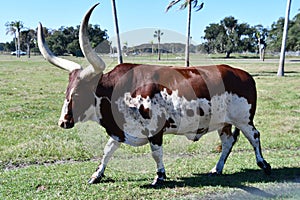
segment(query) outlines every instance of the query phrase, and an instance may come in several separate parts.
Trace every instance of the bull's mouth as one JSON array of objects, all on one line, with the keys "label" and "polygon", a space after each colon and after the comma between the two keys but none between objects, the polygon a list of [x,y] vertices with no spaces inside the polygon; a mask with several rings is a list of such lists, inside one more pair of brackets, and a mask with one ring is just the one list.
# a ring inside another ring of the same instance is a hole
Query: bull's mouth
[{"label": "bull's mouth", "polygon": [[59,121],[58,124],[61,128],[68,129],[75,127],[74,126],[74,122],[72,121]]}]

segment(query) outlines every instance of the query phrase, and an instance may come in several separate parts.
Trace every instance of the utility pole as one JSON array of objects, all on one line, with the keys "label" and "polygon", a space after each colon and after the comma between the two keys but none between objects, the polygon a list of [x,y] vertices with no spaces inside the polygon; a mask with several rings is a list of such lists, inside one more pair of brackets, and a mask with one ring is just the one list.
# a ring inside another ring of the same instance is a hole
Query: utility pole
[{"label": "utility pole", "polygon": [[284,70],[285,56],[286,44],[288,32],[288,28],[289,20],[290,10],[291,0],[287,0],[286,13],[284,27],[282,40],[281,51],[279,65],[278,69],[277,76],[281,76],[280,77],[284,76]]},{"label": "utility pole", "polygon": [[123,63],[122,52],[119,33],[118,21],[116,7],[115,0],[112,0],[112,7],[114,20],[115,26],[115,30],[117,42],[118,58],[118,63],[121,64]]}]

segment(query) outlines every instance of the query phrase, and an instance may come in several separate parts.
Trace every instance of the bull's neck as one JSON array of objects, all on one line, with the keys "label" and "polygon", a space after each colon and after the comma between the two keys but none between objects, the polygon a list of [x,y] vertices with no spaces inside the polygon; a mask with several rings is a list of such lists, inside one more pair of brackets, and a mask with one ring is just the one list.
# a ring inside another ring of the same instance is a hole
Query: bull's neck
[{"label": "bull's neck", "polygon": [[107,75],[108,74],[103,74],[100,79],[97,86],[96,90],[95,95],[96,96],[100,98],[108,98],[110,100],[111,98],[114,86],[114,85],[112,81]]}]

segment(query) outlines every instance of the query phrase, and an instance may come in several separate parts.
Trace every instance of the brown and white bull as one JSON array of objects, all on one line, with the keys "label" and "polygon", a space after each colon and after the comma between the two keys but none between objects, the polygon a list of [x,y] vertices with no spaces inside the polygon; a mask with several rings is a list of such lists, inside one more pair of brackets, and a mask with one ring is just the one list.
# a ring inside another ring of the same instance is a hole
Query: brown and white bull
[{"label": "brown and white bull", "polygon": [[[87,32],[88,22],[93,9],[99,4],[95,4],[85,15],[80,26],[80,47],[91,66],[84,69],[76,63],[57,57],[50,51],[45,42],[42,25],[38,26],[38,42],[41,53],[48,61],[58,67],[70,71],[69,82],[66,92],[66,97],[58,124],[63,128],[71,128],[78,122],[83,122],[89,120],[95,121],[105,128],[110,138],[104,149],[104,154],[100,164],[88,183],[98,183],[104,175],[105,168],[113,154],[123,142],[132,146],[139,146],[150,143],[152,155],[157,165],[157,175],[153,184],[161,182],[166,178],[163,160],[163,135],[169,133],[179,135],[185,135],[189,140],[196,141],[206,133],[217,130],[222,143],[222,152],[219,160],[210,173],[221,174],[227,158],[239,134],[240,129],[253,147],[256,157],[257,164],[267,174],[271,174],[271,167],[264,159],[261,152],[260,134],[253,124],[253,119],[255,114],[257,97],[255,83],[252,77],[247,72],[224,65],[191,67],[187,68],[181,67],[138,64],[120,64],[109,72],[104,74],[105,64],[92,48],[89,42]],[[232,126],[236,127],[232,133]]]}]

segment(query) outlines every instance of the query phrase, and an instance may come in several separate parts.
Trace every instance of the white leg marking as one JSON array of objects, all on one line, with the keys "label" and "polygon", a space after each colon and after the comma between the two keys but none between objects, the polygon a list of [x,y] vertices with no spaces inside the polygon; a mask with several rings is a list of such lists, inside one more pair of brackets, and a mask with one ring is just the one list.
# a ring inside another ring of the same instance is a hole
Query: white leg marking
[{"label": "white leg marking", "polygon": [[243,127],[242,126],[241,130],[245,136],[251,144],[253,147],[255,152],[256,158],[257,163],[262,162],[264,161],[263,156],[261,154],[260,138],[260,134],[256,128],[250,125],[247,125]]},{"label": "white leg marking", "polygon": [[211,173],[223,174],[222,173],[222,171],[224,167],[226,160],[228,156],[231,151],[233,145],[235,141],[234,137],[231,135],[227,135],[224,131],[222,134],[222,129],[219,129],[218,131],[222,144],[222,152],[220,157],[219,160],[216,165],[211,171]]},{"label": "white leg marking", "polygon": [[152,152],[152,156],[155,161],[157,165],[157,172],[165,172],[164,164],[163,163],[163,150],[162,146],[156,145],[150,143],[151,150]]},{"label": "white leg marking", "polygon": [[107,143],[104,149],[104,152],[103,157],[101,161],[101,163],[98,168],[96,172],[92,175],[92,178],[99,178],[103,176],[104,174],[105,169],[110,159],[115,151],[119,148],[121,143],[117,141],[112,138],[110,138]]}]

